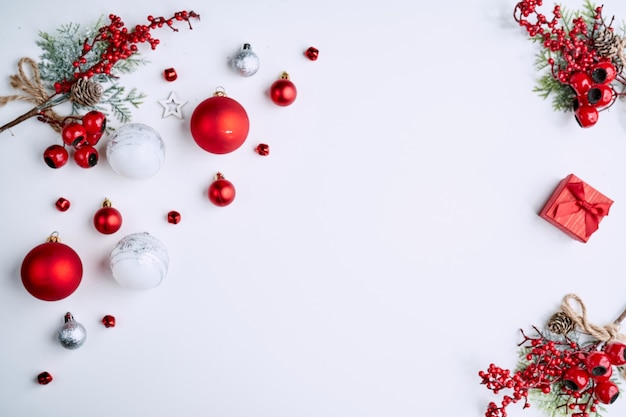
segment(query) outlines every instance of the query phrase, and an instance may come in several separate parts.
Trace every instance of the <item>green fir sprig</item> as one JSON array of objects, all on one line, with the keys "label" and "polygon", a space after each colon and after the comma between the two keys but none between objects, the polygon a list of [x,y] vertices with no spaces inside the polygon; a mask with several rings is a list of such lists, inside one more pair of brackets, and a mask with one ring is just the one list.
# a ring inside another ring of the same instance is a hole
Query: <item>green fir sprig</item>
[{"label": "green fir sprig", "polygon": [[[60,81],[73,79],[75,69],[73,63],[77,56],[82,56],[84,40],[93,38],[98,32],[103,23],[102,16],[96,23],[83,29],[79,24],[73,23],[63,25],[58,28],[54,34],[40,31],[39,38],[36,43],[42,50],[38,67],[43,85],[47,88],[54,90],[54,84]],[[100,74],[92,78],[103,85],[103,94],[98,105],[87,107],[73,101],[71,106],[73,115],[96,109],[106,114],[112,114],[119,122],[124,123],[131,121],[131,106],[137,108],[146,96],[134,88],[127,93],[125,87],[119,84],[118,79],[121,74],[131,73],[139,67],[147,63],[137,52],[130,57],[117,61],[113,67],[110,75]],[[98,62],[107,45],[103,42],[95,43],[92,50],[84,56],[86,60],[85,66],[91,66]]]}]

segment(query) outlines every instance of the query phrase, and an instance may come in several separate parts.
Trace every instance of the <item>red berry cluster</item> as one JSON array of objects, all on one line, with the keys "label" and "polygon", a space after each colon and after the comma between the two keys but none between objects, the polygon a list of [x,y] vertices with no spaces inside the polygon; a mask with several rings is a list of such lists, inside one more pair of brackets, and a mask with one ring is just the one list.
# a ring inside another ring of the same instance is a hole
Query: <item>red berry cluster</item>
[{"label": "red berry cluster", "polygon": [[[98,33],[92,40],[86,39],[83,44],[82,54],[74,60],[72,64],[76,69],[74,73],[74,80],[62,80],[54,84],[56,94],[69,92],[75,80],[81,78],[90,78],[99,74],[110,75],[113,68],[117,62],[128,58],[138,51],[137,44],[148,42],[154,50],[159,43],[158,39],[152,37],[150,30],[168,25],[174,32],[179,30],[173,26],[175,21],[186,21],[192,30],[190,18],[199,18],[200,15],[192,11],[177,12],[170,18],[147,16],[149,24],[145,25],[136,25],[133,29],[129,30],[119,16],[113,14],[109,15],[110,24],[99,28]],[[99,61],[87,68],[81,68],[88,63],[87,56],[97,43],[104,43],[106,47],[99,57]]]},{"label": "red berry cluster", "polygon": [[602,7],[596,7],[592,22],[587,22],[583,16],[575,17],[569,25],[558,26],[558,21],[562,18],[560,6],[554,5],[550,21],[544,14],[537,12],[537,7],[542,5],[542,0],[522,0],[515,6],[514,17],[519,25],[525,29],[531,37],[541,42],[549,54],[548,63],[551,67],[553,77],[561,83],[573,87],[577,97],[573,104],[576,119],[581,127],[591,127],[598,121],[598,111],[613,104],[617,94],[611,84],[615,80],[622,82],[610,57],[600,55],[594,43],[599,34],[607,31],[613,33],[613,27],[606,25],[602,16]]},{"label": "red berry cluster", "polygon": [[598,403],[611,404],[619,397],[619,388],[610,380],[614,366],[626,365],[626,344],[615,341],[609,342],[600,347],[600,343],[591,343],[584,346],[567,339],[556,341],[547,339],[537,331],[538,337],[529,337],[522,332],[524,339],[520,344],[525,353],[523,364],[515,373],[492,364],[486,370],[477,373],[487,388],[497,394],[502,390],[507,389],[512,391],[512,395],[504,395],[500,405],[490,401],[485,414],[486,417],[507,417],[506,406],[524,399],[524,408],[530,407],[528,400],[529,390],[535,389],[546,395],[554,390],[558,390],[558,407],[567,407],[567,411],[573,417],[589,417],[590,413],[596,413]]},{"label": "red berry cluster", "polygon": [[72,117],[66,118],[66,122],[62,126],[61,134],[64,145],[50,145],[44,152],[44,160],[49,167],[54,168],[59,168],[65,165],[69,159],[69,153],[65,146],[72,146],[75,150],[73,157],[78,166],[85,168],[90,168],[97,164],[99,156],[95,146],[103,135],[106,129],[106,117],[102,112],[94,110],[89,112],[80,118],[76,117]]}]

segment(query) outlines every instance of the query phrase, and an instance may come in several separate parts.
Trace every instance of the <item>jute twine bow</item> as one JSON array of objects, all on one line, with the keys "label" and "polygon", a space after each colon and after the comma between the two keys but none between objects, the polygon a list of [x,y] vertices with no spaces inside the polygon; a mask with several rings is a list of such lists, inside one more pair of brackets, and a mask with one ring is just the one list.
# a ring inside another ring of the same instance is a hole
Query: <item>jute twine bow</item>
[{"label": "jute twine bow", "polygon": [[[102,87],[99,83],[86,79],[80,79],[73,83],[69,93],[54,100],[55,95],[48,95],[42,83],[39,70],[35,61],[25,56],[18,63],[18,74],[10,75],[10,83],[12,87],[25,93],[24,95],[18,95],[0,96],[0,107],[12,101],[23,101],[34,103],[36,107],[0,128],[0,132],[16,125],[29,118],[36,116],[43,116],[49,124],[55,131],[60,132],[62,128],[62,122],[64,118],[53,111],[52,107],[67,100],[71,100],[82,106],[93,106],[100,101],[103,91]],[[27,74],[25,67],[28,67],[32,75]]]},{"label": "jute twine bow", "polygon": [[[607,342],[617,340],[626,343],[626,335],[620,333],[619,330],[621,322],[626,317],[626,311],[612,323],[602,326],[596,325],[588,321],[586,307],[581,298],[574,294],[567,294],[564,298],[561,305],[561,310],[574,324],[582,333],[589,335],[602,342]],[[580,314],[571,306],[570,301],[573,301],[577,303],[580,310]]]}]

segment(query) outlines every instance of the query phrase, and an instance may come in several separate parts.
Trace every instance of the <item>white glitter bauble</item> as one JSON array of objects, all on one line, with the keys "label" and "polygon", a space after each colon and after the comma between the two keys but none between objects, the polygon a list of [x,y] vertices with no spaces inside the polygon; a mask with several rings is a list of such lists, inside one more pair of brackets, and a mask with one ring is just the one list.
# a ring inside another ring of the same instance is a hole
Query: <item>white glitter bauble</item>
[{"label": "white glitter bauble", "polygon": [[252,50],[250,44],[245,43],[238,53],[232,58],[231,63],[232,68],[239,74],[245,77],[249,77],[255,74],[258,70],[260,66],[260,61],[258,57]]},{"label": "white glitter bauble", "polygon": [[161,284],[167,273],[169,262],[169,258],[166,247],[157,239],[149,234],[144,232],[131,234],[126,236],[117,243],[110,256],[110,265],[112,274],[116,281],[124,287],[141,290],[154,288]]},{"label": "white glitter bauble", "polygon": [[106,157],[111,167],[117,174],[134,179],[146,179],[152,177],[157,174],[164,162],[165,156],[165,145],[161,137],[157,131],[151,127],[140,123],[129,123],[118,128],[111,136],[106,148]]}]

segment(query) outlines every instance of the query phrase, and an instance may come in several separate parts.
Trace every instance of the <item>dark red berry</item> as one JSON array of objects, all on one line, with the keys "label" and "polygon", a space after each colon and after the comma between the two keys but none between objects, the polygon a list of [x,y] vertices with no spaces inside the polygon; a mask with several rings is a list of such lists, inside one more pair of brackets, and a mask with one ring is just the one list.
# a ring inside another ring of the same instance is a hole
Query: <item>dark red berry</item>
[{"label": "dark red berry", "polygon": [[63,146],[59,145],[50,145],[44,152],[44,160],[47,165],[52,168],[59,168],[63,166],[68,162],[69,158],[69,154],[67,150]]},{"label": "dark red berry", "polygon": [[87,133],[86,140],[86,144],[93,146],[95,146],[99,141],[103,135],[103,133],[94,133],[96,134],[91,133]]},{"label": "dark red berry", "polygon": [[588,383],[590,378],[588,373],[586,370],[579,367],[573,367],[566,370],[563,375],[563,382],[565,387],[573,391],[579,391],[586,387]]},{"label": "dark red berry", "polygon": [[606,404],[611,404],[618,398],[619,394],[619,389],[614,383],[610,381],[605,381],[607,382],[598,383],[594,390],[595,396],[601,403]]},{"label": "dark red berry", "polygon": [[608,355],[606,353],[599,351],[594,351],[589,354],[585,360],[586,368],[593,378],[605,376],[610,370],[612,365]]},{"label": "dark red berry", "polygon": [[106,116],[102,112],[94,110],[89,112],[82,117],[82,123],[85,130],[88,134],[101,134],[105,131],[106,127]]},{"label": "dark red berry", "polygon": [[569,79],[568,83],[575,91],[577,95],[583,95],[587,93],[591,87],[592,81],[590,77],[585,73],[581,72],[577,72],[572,75]]},{"label": "dark red berry", "polygon": [[617,72],[614,65],[607,61],[598,63],[592,68],[591,77],[595,83],[600,84],[607,84],[613,81],[617,77]]},{"label": "dark red berry", "polygon": [[63,126],[61,134],[64,142],[68,145],[76,147],[80,147],[86,140],[87,133],[85,129],[81,124],[75,122],[71,122]]},{"label": "dark red berry", "polygon": [[626,364],[626,344],[618,341],[614,341],[606,344],[604,348],[604,351],[608,356],[612,364],[616,366],[620,366]]},{"label": "dark red berry", "polygon": [[[591,106],[587,105],[581,105],[575,104],[575,118],[579,125],[583,128],[587,128],[592,126],[596,124],[599,118],[599,115],[597,109]],[[575,102],[578,103],[578,100]]]},{"label": "dark red berry", "polygon": [[98,161],[98,152],[94,147],[90,145],[86,145],[76,150],[74,154],[74,159],[77,164],[78,165],[83,168],[88,168],[92,167],[96,165]]}]

